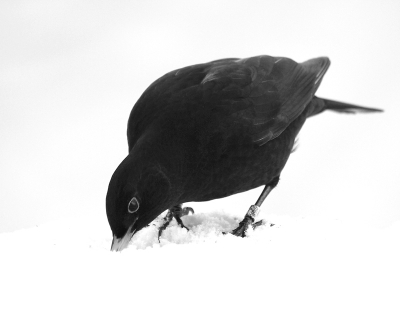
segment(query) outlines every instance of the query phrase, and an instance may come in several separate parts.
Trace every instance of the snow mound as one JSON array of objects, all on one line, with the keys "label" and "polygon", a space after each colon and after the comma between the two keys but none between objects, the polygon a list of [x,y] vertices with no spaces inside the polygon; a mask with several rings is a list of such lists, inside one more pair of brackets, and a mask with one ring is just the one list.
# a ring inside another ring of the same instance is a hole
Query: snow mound
[{"label": "snow mound", "polygon": [[182,219],[189,230],[179,227],[174,220],[164,232],[159,243],[157,228],[162,220],[162,216],[134,236],[128,248],[119,253],[109,251],[111,243],[111,233],[104,215],[97,218],[82,218],[50,223],[35,228],[0,234],[0,247],[2,254],[0,275],[1,315],[22,315],[27,314],[54,315],[111,314],[120,313],[156,315],[251,314],[294,315],[398,315],[400,311],[398,300],[400,279],[399,258],[400,223],[381,229],[325,218],[269,217],[274,226],[266,225],[251,231],[248,238],[238,238],[221,232],[233,230],[241,219],[219,212],[189,215]]},{"label": "snow mound", "polygon": [[138,249],[144,249],[148,247],[161,246],[161,247],[170,244],[185,244],[207,242],[216,242],[216,240],[223,236],[222,232],[228,232],[238,225],[239,219],[230,216],[222,212],[213,212],[206,214],[196,214],[182,217],[183,222],[189,229],[189,231],[179,226],[175,220],[173,220],[163,233],[159,242],[158,237],[158,228],[163,224],[163,216],[158,217],[149,227],[143,229],[132,238],[131,247]]}]

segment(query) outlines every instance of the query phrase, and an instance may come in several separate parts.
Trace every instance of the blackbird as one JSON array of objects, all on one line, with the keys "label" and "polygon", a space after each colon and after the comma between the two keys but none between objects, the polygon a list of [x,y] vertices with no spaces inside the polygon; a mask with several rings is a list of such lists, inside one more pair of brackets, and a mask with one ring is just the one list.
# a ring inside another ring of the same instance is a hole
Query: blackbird
[{"label": "blackbird", "polygon": [[141,96],[131,111],[127,131],[129,153],[114,172],[109,184],[106,200],[107,217],[113,234],[111,250],[120,251],[126,248],[133,235],[151,222],[164,211],[168,210],[164,223],[159,229],[159,235],[174,217],[182,227],[186,228],[179,217],[194,211],[190,208],[182,208],[182,203],[193,201],[205,201],[225,197],[261,186],[265,186],[261,195],[232,234],[244,237],[250,225],[257,226],[255,219],[265,198],[278,183],[280,175],[292,151],[296,137],[307,118],[327,110],[348,113],[382,111],[378,109],[363,107],[316,97],[315,94],[330,64],[328,57],[321,57],[298,63],[288,58],[263,55],[244,59],[228,58],[191,66],[169,72],[150,85]]}]

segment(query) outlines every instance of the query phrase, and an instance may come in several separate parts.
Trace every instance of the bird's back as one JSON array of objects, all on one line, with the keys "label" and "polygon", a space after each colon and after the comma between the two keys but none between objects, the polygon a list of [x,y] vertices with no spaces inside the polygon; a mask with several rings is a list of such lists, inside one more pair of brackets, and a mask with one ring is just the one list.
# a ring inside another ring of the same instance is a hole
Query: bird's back
[{"label": "bird's back", "polygon": [[180,125],[178,121],[189,120],[198,122],[204,125],[203,121],[216,123],[232,125],[230,128],[244,128],[254,144],[261,145],[276,137],[297,117],[303,112],[317,90],[322,78],[329,66],[329,59],[324,57],[313,59],[300,64],[288,58],[265,56],[258,56],[245,59],[224,59],[183,68],[168,73],[154,82],[142,95],[132,110],[128,123],[128,135],[129,151],[133,148],[137,140],[149,129]]}]

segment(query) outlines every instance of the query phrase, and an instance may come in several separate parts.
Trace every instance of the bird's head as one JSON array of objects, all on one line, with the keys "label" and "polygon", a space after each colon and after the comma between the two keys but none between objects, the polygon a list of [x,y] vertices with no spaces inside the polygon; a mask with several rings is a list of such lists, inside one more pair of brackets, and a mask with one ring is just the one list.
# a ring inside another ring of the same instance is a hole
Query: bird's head
[{"label": "bird's head", "polygon": [[161,165],[148,162],[136,159],[132,155],[128,155],[115,171],[111,179],[108,189],[106,200],[106,208],[108,220],[113,234],[113,239],[111,247],[111,251],[120,251],[127,247],[134,234],[149,224],[159,215],[164,211],[171,206],[171,193],[170,195],[171,184]]}]

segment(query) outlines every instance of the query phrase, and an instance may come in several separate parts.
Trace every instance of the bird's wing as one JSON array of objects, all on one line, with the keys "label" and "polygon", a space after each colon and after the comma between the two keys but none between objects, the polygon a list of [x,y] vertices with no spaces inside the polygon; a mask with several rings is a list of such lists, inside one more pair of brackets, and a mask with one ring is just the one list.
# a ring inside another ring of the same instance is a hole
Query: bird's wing
[{"label": "bird's wing", "polygon": [[258,56],[245,59],[224,59],[205,64],[196,65],[180,69],[169,73],[157,80],[145,91],[132,110],[128,125],[128,142],[131,149],[139,137],[151,123],[162,117],[168,117],[172,114],[176,117],[182,117],[181,113],[188,119],[202,116],[206,113],[216,115],[232,121],[243,126],[255,144],[262,145],[280,135],[292,121],[302,113],[312,98],[329,66],[329,59],[325,57],[313,59],[299,64],[289,58],[265,56]]},{"label": "bird's wing", "polygon": [[315,93],[330,63],[328,58],[323,57],[310,60],[300,64],[290,59],[266,56],[260,56],[236,61],[238,68],[228,74],[219,71],[217,67],[211,70],[203,81],[204,85],[213,80],[230,80],[230,83],[223,88],[217,108],[221,107],[240,124],[248,126],[247,130],[255,144],[262,145],[279,136],[289,125],[295,119],[303,112]]}]

